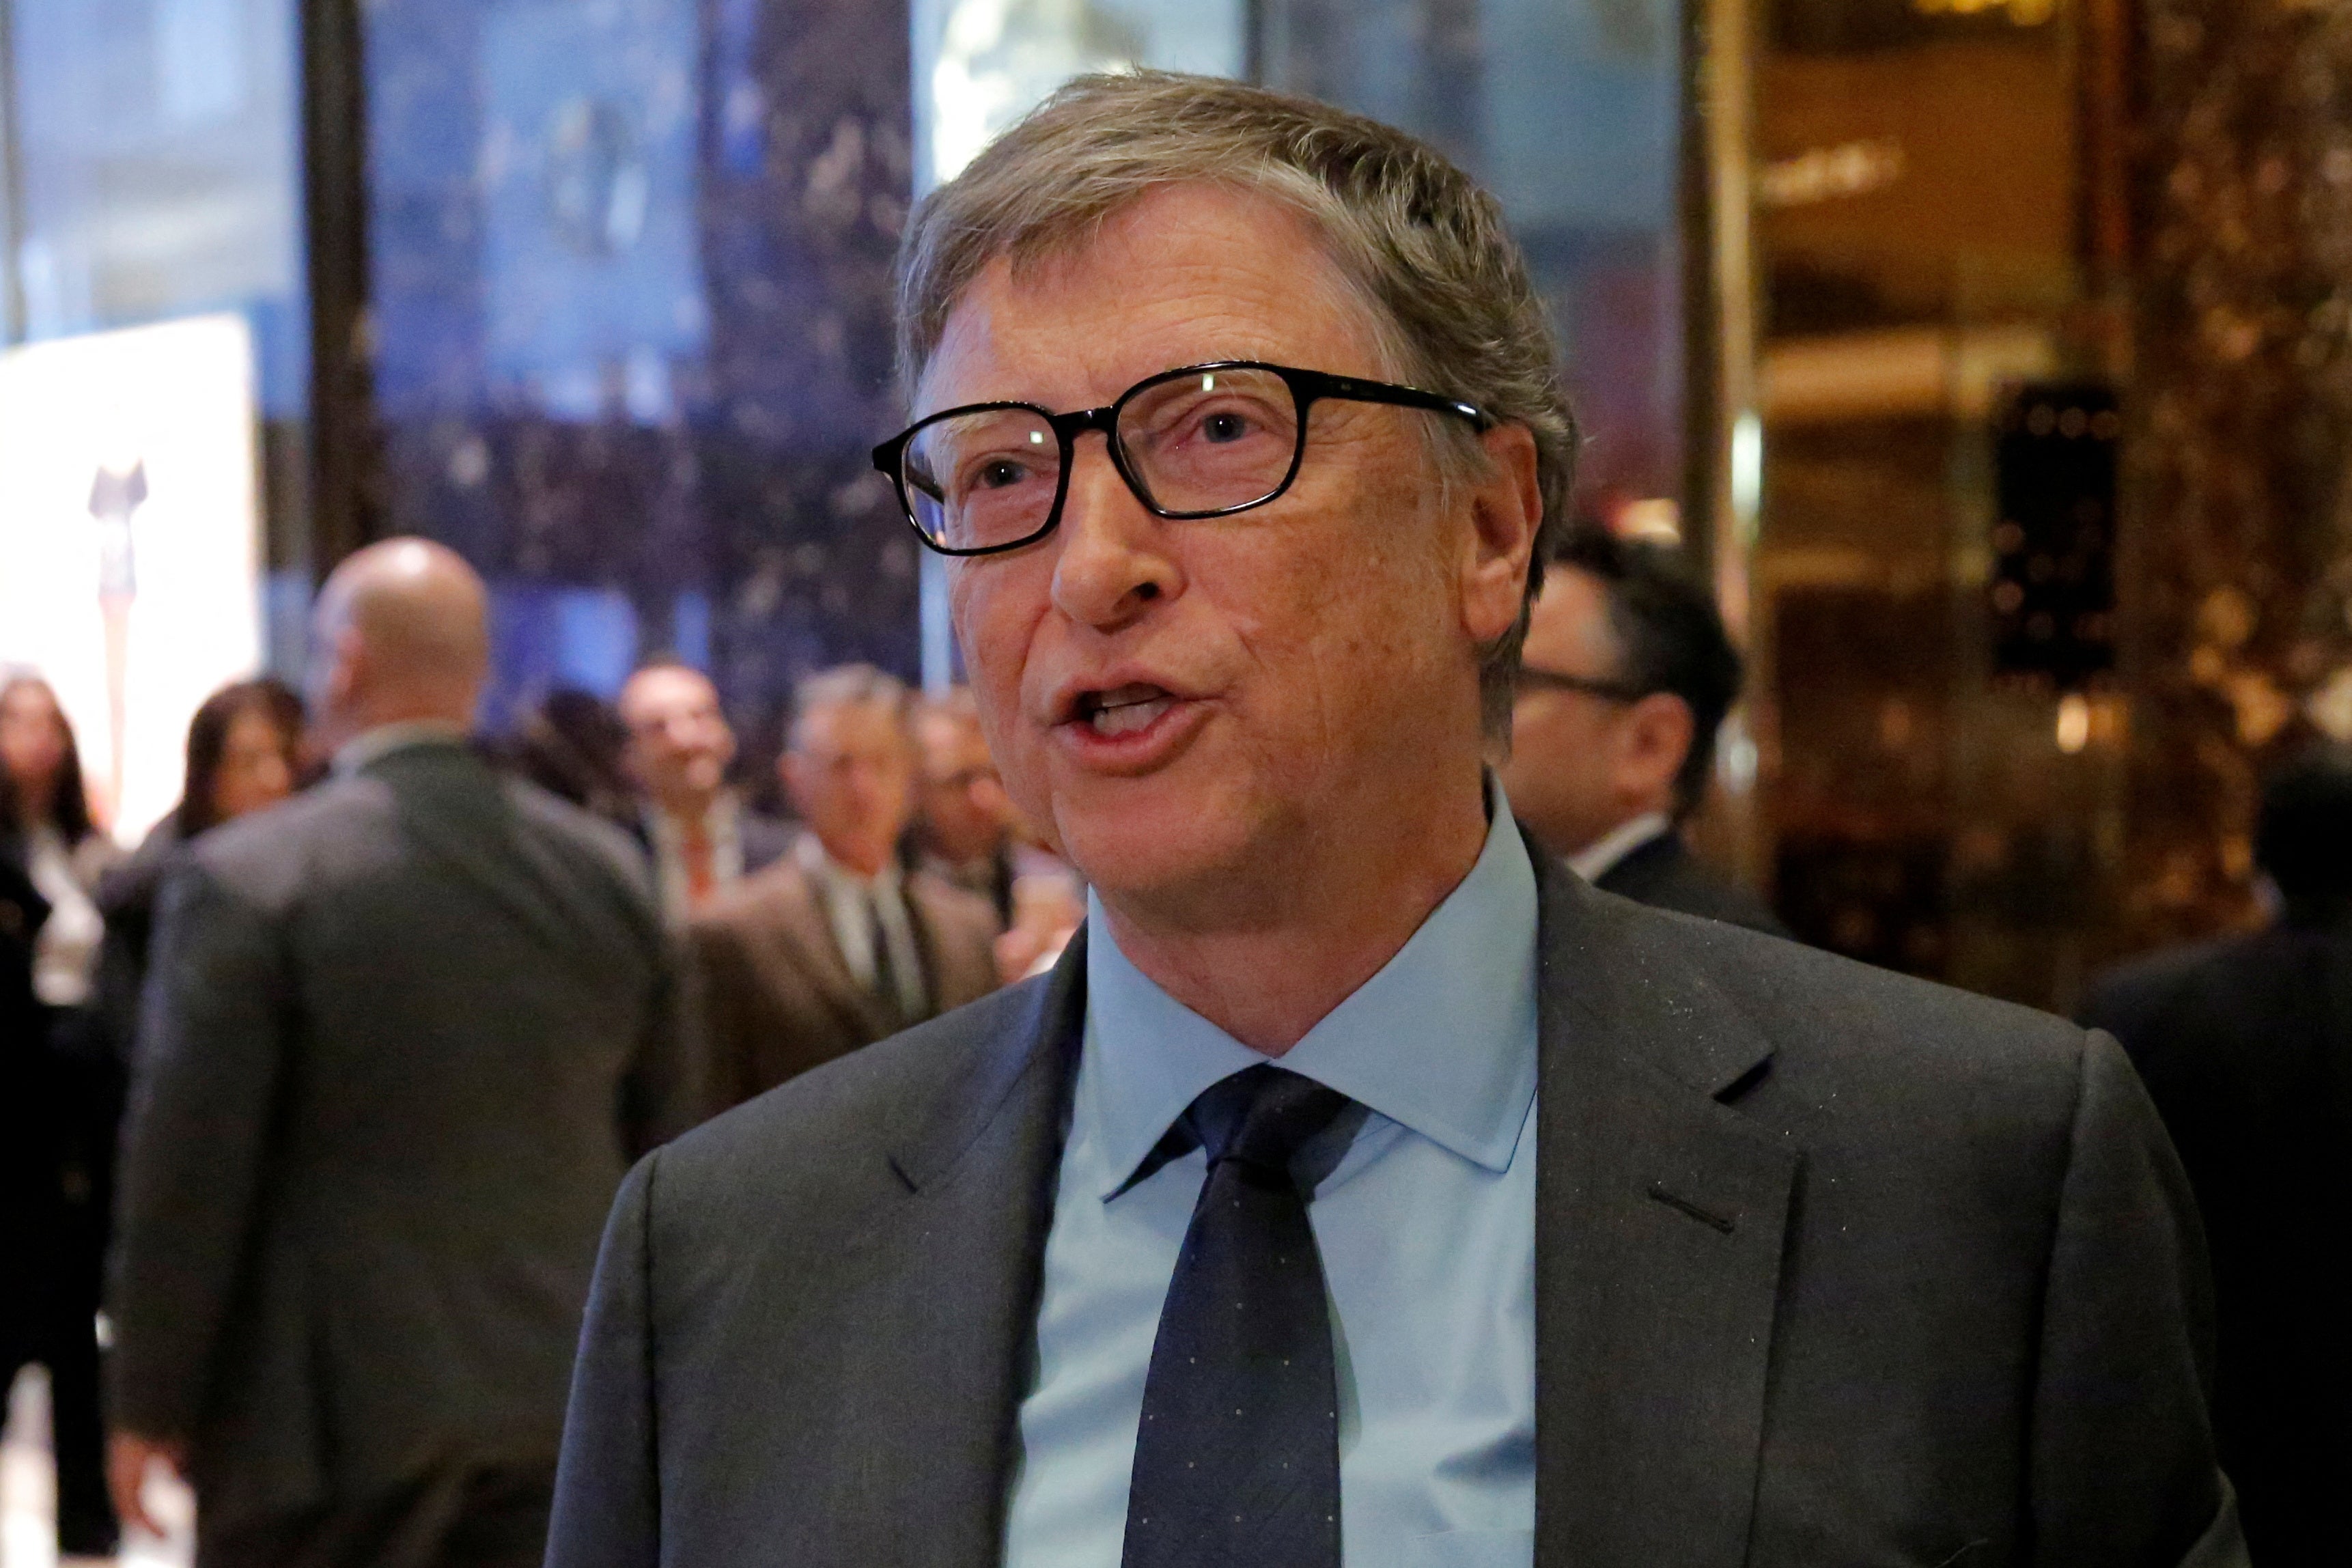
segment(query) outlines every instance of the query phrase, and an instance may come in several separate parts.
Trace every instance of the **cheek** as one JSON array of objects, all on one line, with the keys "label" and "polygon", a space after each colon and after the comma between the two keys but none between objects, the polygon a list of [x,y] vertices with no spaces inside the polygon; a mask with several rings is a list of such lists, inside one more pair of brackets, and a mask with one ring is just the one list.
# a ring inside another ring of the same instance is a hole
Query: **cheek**
[{"label": "cheek", "polygon": [[[1033,634],[1050,604],[1050,570],[1025,557],[1008,561],[956,562],[950,565],[950,617],[972,684],[988,697],[1004,697],[1017,692]],[[1008,722],[1015,714],[1008,707],[1001,714]]]},{"label": "cheek", "polygon": [[1050,607],[1051,557],[1042,551],[1036,556],[951,563],[950,585],[950,616],[982,718],[983,735],[1005,788],[1034,810],[1036,789],[1027,787],[1035,771],[1035,736],[1024,716],[1021,697],[1032,646]]}]

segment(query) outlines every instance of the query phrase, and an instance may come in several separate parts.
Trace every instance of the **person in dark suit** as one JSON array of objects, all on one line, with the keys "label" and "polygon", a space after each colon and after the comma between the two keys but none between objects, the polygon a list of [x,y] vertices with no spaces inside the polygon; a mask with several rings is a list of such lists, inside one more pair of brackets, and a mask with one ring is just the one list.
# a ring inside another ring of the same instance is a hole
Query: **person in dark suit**
[{"label": "person in dark suit", "polygon": [[1590,528],[1575,531],[1547,569],[1545,586],[1532,611],[1515,703],[1511,752],[1501,772],[1516,808],[1549,849],[1597,887],[1639,901],[1784,936],[1787,930],[1749,889],[1703,863],[1688,847],[1681,825],[1705,801],[1718,732],[1741,688],[1742,664],[1708,589],[1677,567],[1664,548]]},{"label": "person in dark suit", "polygon": [[1234,82],[1148,72],[1079,79],[999,139],[918,209],[902,255],[902,369],[916,424],[876,452],[922,539],[946,552],[952,616],[1007,788],[1089,879],[1088,921],[1055,971],[806,1074],[639,1163],[609,1221],[574,1384],[549,1556],[551,1568],[721,1563],[1527,1565],[1552,1568],[1814,1568],[1828,1563],[2243,1568],[2242,1542],[2206,1421],[2207,1281],[2187,1184],[2146,1096],[2114,1042],[2055,1019],[1593,891],[1521,830],[1483,759],[1506,738],[1521,620],[1569,494],[1574,437],[1538,295],[1494,202],[1430,148],[1374,122]]},{"label": "person in dark suit", "polygon": [[110,1557],[120,1536],[105,1480],[98,1324],[121,1079],[99,1027],[94,982],[105,926],[96,890],[119,854],[111,838],[92,820],[76,737],[53,689],[37,674],[11,673],[0,679],[0,861],[22,875],[39,894],[47,913],[32,925],[31,984],[35,1005],[12,1049],[9,1182],[0,1200],[18,1211],[10,1270],[0,1281],[0,1384],[12,1383],[20,1367],[37,1362],[49,1372],[58,1550],[65,1557]]},{"label": "person in dark suit", "polygon": [[135,1044],[139,1006],[145,984],[157,902],[166,877],[193,838],[216,826],[275,805],[290,795],[303,773],[304,721],[300,697],[284,683],[267,677],[230,683],[209,696],[193,717],[186,738],[183,798],[150,832],[131,858],[101,879],[97,898],[106,925],[97,968],[94,1000],[104,1039],[117,1061],[127,1066]]},{"label": "person in dark suit", "polygon": [[419,540],[395,540],[363,550],[335,571],[320,598],[311,710],[335,776],[299,799],[196,839],[163,891],[125,1142],[120,1238],[112,1276],[111,1482],[125,1516],[145,1522],[141,1488],[154,1463],[182,1468],[198,1493],[200,1566],[536,1564],[541,1552],[564,1390],[603,1214],[628,1162],[687,1123],[698,1100],[661,922],[625,837],[531,785],[500,777],[465,742],[488,653],[483,586],[456,555]]},{"label": "person in dark suit", "polygon": [[976,999],[996,987],[994,912],[985,900],[923,870],[907,871],[896,853],[912,807],[915,760],[903,685],[871,667],[853,666],[820,673],[801,684],[781,770],[787,793],[808,826],[790,853],[714,901],[688,928],[715,1104],[729,1107],[917,1022]]},{"label": "person in dark suit", "polygon": [[[67,1215],[59,1198],[45,1012],[34,987],[35,948],[51,906],[15,858],[0,853],[0,1258],[7,1258],[11,1277],[0,1294],[0,1377],[10,1386],[24,1365],[58,1357],[58,1300],[70,1290],[61,1265]],[[75,1550],[111,1545],[109,1540],[71,1542]]]},{"label": "person in dark suit", "polygon": [[2281,896],[2278,916],[2261,931],[2151,955],[2098,980],[2081,1011],[2084,1023],[2114,1032],[2132,1057],[2180,1152],[2211,1238],[2219,1336],[2215,1424],[2222,1458],[2240,1489],[2248,1542],[2262,1563],[2289,1568],[2342,1563],[2347,1556],[2344,1500],[2352,1494],[2352,1276],[2336,1242],[2352,1202],[2352,748],[2324,742],[2296,755],[2264,782],[2256,858]]},{"label": "person in dark suit", "polygon": [[777,861],[793,841],[788,826],[747,808],[727,781],[738,745],[714,685],[699,669],[673,659],[656,659],[640,668],[624,686],[616,708],[628,736],[623,761],[643,798],[632,828],[651,861],[666,915],[677,925],[747,877]]}]

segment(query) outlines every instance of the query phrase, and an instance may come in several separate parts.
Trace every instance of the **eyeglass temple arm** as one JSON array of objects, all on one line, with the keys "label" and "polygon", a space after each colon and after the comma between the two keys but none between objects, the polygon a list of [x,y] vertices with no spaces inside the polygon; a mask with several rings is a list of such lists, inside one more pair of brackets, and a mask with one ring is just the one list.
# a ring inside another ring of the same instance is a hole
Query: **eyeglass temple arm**
[{"label": "eyeglass temple arm", "polygon": [[1318,373],[1306,378],[1306,387],[1316,395],[1353,401],[1411,407],[1454,415],[1470,421],[1481,431],[1493,427],[1497,422],[1495,417],[1474,404],[1411,387]]}]

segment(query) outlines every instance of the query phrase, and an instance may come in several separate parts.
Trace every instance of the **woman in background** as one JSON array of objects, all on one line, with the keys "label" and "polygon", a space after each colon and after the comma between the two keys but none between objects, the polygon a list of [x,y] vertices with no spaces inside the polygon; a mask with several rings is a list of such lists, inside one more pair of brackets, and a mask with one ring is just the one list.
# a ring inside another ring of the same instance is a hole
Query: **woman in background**
[{"label": "woman in background", "polygon": [[278,679],[263,678],[233,683],[215,692],[196,710],[187,733],[183,798],[153,828],[130,860],[105,877],[98,898],[106,930],[94,996],[103,1036],[116,1060],[127,1069],[137,1034],[140,994],[144,985],[157,895],[183,846],[211,827],[277,804],[290,795],[301,775],[303,710],[299,698]]},{"label": "woman in background", "polygon": [[82,1048],[103,922],[92,892],[115,850],[92,823],[74,736],[51,688],[37,676],[0,679],[0,855],[49,907],[32,939],[32,1026],[5,1043],[9,1103],[4,1109],[7,1191],[0,1194],[18,1250],[0,1298],[0,1383],[34,1362],[48,1368],[58,1480],[58,1543],[62,1555],[111,1556],[120,1531],[105,1489],[96,1322],[111,1171],[108,1110],[111,1069]]}]

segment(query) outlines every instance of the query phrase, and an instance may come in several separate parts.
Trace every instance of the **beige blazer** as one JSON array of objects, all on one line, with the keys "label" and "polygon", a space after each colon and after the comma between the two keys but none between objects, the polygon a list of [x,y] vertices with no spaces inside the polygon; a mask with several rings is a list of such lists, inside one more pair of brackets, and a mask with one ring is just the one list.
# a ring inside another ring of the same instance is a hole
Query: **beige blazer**
[{"label": "beige blazer", "polygon": [[[787,855],[731,888],[688,923],[688,941],[709,1052],[708,1077],[715,1112],[748,1100],[793,1077],[882,1037],[897,1026],[852,975],[835,938],[818,890],[795,857]],[[903,888],[929,993],[940,1011],[948,1011],[988,994],[999,985],[992,952],[999,923],[988,900],[919,871],[906,877]]]}]

